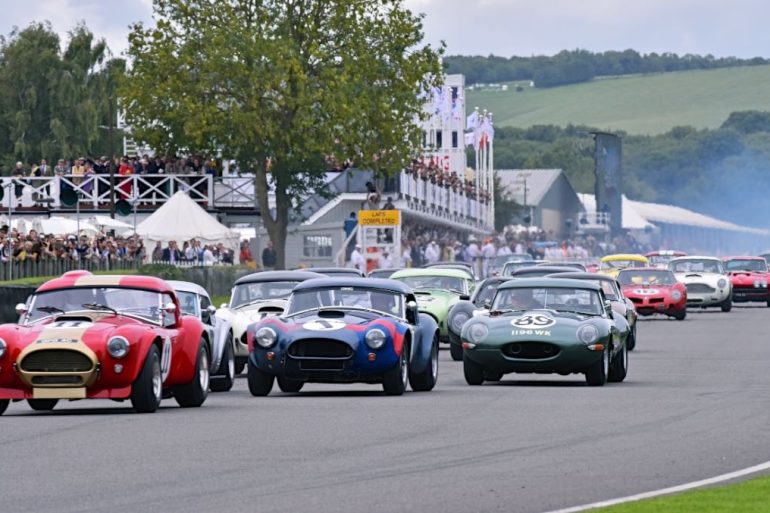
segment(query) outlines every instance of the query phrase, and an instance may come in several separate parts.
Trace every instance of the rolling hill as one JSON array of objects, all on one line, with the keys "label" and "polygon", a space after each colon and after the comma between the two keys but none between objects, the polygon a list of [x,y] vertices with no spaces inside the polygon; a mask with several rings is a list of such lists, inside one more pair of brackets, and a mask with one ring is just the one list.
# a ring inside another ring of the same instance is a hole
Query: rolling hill
[{"label": "rolling hill", "polygon": [[526,127],[539,124],[583,124],[607,130],[623,130],[631,134],[655,134],[664,132],[676,125],[690,125],[700,128],[717,128],[731,112],[742,110],[770,110],[770,65],[602,78],[586,83],[543,89],[524,87],[522,92],[516,92],[515,83],[511,83],[507,91],[494,91],[488,90],[468,91],[466,104],[469,113],[476,106],[490,110],[497,126]]}]

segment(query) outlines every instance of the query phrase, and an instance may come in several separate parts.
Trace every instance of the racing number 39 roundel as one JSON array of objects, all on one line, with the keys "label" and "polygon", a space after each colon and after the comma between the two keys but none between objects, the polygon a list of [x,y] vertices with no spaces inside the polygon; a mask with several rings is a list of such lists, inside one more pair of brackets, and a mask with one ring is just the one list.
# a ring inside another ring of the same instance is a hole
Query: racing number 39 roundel
[{"label": "racing number 39 roundel", "polygon": [[549,327],[557,323],[554,319],[546,315],[540,314],[529,314],[531,315],[526,315],[511,321],[511,324],[515,327],[521,329],[541,329]]}]

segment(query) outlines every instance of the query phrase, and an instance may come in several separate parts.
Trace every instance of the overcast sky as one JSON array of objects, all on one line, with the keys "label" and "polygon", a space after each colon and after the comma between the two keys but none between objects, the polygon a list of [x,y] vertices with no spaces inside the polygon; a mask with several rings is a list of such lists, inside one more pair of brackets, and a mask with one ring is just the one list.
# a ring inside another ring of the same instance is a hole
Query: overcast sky
[{"label": "overcast sky", "polygon": [[[596,0],[407,0],[407,5],[415,11],[426,13],[425,27],[427,42],[436,43],[444,39],[449,54],[515,55],[552,54],[564,49],[583,48],[594,51],[633,49],[646,53],[653,52],[693,53],[743,57],[770,56],[769,2],[764,0]],[[34,21],[49,20],[62,37],[78,22],[83,20],[97,36],[104,37],[115,55],[126,49],[127,26],[134,21],[151,22],[151,0],[0,0],[0,33],[7,35],[14,26],[23,27]]]}]

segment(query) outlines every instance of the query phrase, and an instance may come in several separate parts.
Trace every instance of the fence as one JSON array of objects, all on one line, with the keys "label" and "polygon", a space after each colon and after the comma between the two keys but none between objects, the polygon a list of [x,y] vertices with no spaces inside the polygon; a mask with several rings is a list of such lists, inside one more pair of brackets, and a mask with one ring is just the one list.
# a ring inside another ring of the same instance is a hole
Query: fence
[{"label": "fence", "polygon": [[135,270],[141,265],[141,261],[115,260],[84,260],[59,259],[55,260],[42,260],[38,261],[28,260],[17,262],[0,262],[0,279],[11,280],[26,278],[59,276],[65,272],[74,270],[103,271],[124,271]]},{"label": "fence", "polygon": [[197,203],[204,207],[233,208],[255,208],[253,178],[248,176],[243,177],[233,176],[215,177],[211,175],[181,174],[166,174],[114,176],[114,189],[111,185],[109,175],[97,174],[87,177],[70,175],[51,177],[0,177],[0,187],[4,188],[5,193],[0,205],[7,210],[8,208],[44,206],[48,208],[58,209],[62,207],[60,199],[61,192],[68,188],[79,194],[81,208],[87,209],[110,210],[111,190],[115,191],[115,200],[124,199],[137,204],[137,208],[154,208],[163,204],[178,191],[184,191]]}]

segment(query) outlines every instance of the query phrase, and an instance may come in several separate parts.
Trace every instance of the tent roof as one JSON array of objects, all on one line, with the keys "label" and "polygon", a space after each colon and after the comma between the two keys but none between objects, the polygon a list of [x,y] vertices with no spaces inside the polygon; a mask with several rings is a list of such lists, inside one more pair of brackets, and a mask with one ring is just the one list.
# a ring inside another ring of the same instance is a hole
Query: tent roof
[{"label": "tent roof", "polygon": [[149,240],[166,242],[171,240],[180,241],[192,239],[200,239],[205,243],[215,243],[222,242],[232,247],[237,247],[239,239],[239,234],[220,223],[210,215],[184,192],[178,191],[165,204],[138,225],[136,230],[139,235]]},{"label": "tent roof", "polygon": [[[625,229],[644,229],[651,225],[646,218],[639,214],[632,204],[633,202],[623,195],[622,200],[622,227]],[[584,193],[577,193],[580,200],[588,214],[592,214],[596,212],[596,206],[595,195]]]},{"label": "tent roof", "polygon": [[524,205],[524,181],[526,178],[527,194],[526,205],[538,205],[557,179],[564,172],[560,169],[497,169],[495,171],[501,183],[507,190],[518,204]]}]

